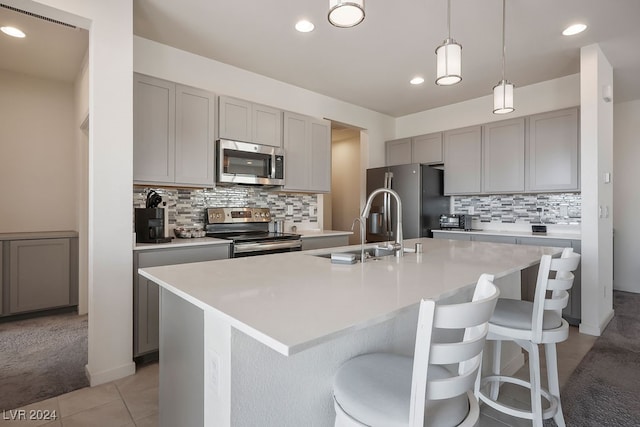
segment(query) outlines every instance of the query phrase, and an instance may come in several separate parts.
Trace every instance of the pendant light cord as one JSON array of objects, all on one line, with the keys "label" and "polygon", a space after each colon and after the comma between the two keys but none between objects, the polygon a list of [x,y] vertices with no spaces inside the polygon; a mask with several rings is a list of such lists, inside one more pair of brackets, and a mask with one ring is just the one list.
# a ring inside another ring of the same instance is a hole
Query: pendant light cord
[{"label": "pendant light cord", "polygon": [[505,35],[505,6],[506,0],[503,0],[502,3],[503,3],[502,12],[502,66],[502,79],[504,82],[505,78],[505,54],[506,50]]},{"label": "pendant light cord", "polygon": [[448,0],[448,4],[447,7],[448,7],[447,11],[448,23],[447,22],[448,28],[448,40],[452,39],[451,38],[451,33],[450,29],[451,29],[450,19],[451,13],[450,14],[451,4],[451,0]]}]

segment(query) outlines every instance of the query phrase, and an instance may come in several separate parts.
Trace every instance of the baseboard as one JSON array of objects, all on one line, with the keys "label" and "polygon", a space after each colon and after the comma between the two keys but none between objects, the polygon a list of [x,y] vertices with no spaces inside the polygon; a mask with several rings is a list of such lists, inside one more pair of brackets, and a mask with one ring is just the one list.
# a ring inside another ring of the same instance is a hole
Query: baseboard
[{"label": "baseboard", "polygon": [[89,381],[91,387],[106,383],[128,376],[135,374],[135,364],[132,360],[131,362],[126,364],[119,367],[100,372],[92,372],[88,364],[85,367],[85,372]]},{"label": "baseboard", "polygon": [[604,318],[600,323],[599,327],[595,327],[588,325],[583,324],[585,323],[580,323],[579,332],[582,333],[594,336],[601,336],[602,333],[614,316],[615,313],[612,309]]}]

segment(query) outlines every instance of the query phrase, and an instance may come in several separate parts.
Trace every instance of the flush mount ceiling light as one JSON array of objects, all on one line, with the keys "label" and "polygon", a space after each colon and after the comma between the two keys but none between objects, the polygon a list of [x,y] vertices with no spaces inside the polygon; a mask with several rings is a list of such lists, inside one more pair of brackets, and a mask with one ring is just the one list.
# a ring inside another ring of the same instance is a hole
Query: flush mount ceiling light
[{"label": "flush mount ceiling light", "polygon": [[2,26],[4,27],[0,27],[0,30],[4,33],[10,36],[18,38],[23,38],[26,36],[24,32],[17,28],[9,26]]},{"label": "flush mount ceiling light", "polygon": [[418,85],[424,83],[424,78],[417,76],[410,80],[410,84],[414,85]]},{"label": "flush mount ceiling light", "polygon": [[505,0],[503,0],[502,11],[502,80],[493,88],[494,100],[494,105],[493,114],[506,114],[514,111],[513,93],[514,85],[506,80],[505,75],[505,53],[506,49],[505,38]]},{"label": "flush mount ceiling light", "polygon": [[584,31],[587,27],[585,24],[575,24],[566,28],[562,33],[563,35],[568,36],[575,35],[580,33]]},{"label": "flush mount ceiling light", "polygon": [[443,44],[438,47],[435,52],[437,56],[437,77],[435,83],[439,85],[452,85],[462,81],[461,72],[461,54],[462,46],[451,38],[450,23],[450,10],[451,0],[447,1],[447,17],[448,37],[444,40]]},{"label": "flush mount ceiling light", "polygon": [[313,31],[315,27],[314,24],[309,21],[305,20],[299,20],[295,25],[295,29],[300,32],[304,33]]},{"label": "flush mount ceiling light", "polygon": [[331,24],[337,27],[343,28],[347,28],[355,26],[362,22],[365,16],[364,5],[364,0],[329,0],[330,8],[328,15],[328,19]]}]

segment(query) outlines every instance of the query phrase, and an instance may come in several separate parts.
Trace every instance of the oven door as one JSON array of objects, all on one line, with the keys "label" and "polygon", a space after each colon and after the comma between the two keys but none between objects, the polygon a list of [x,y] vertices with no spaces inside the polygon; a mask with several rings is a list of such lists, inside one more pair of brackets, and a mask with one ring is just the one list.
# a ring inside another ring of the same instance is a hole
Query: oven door
[{"label": "oven door", "polygon": [[218,160],[217,169],[218,182],[223,183],[255,184],[262,185],[284,185],[284,157],[281,149],[273,147],[227,140],[218,140],[217,145]]},{"label": "oven door", "polygon": [[298,239],[299,240],[278,240],[254,242],[233,243],[232,247],[233,253],[233,258],[252,256],[270,254],[289,252],[297,251],[301,251],[302,245],[302,241]]}]

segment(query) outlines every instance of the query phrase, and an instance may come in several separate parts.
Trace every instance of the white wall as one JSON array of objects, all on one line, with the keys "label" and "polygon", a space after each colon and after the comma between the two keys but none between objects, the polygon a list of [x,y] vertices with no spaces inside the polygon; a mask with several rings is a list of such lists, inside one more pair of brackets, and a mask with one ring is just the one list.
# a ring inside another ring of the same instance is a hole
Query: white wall
[{"label": "white wall", "polygon": [[638,255],[640,251],[640,223],[637,216],[640,211],[640,197],[638,197],[638,183],[640,183],[640,170],[638,162],[640,158],[640,100],[614,105],[614,171],[613,178],[614,226],[615,230],[614,243],[614,289],[640,293],[640,264]]},{"label": "white wall", "polygon": [[[331,203],[332,229],[339,230],[350,230],[354,219],[360,215],[360,197],[353,197],[360,194],[361,187],[360,146],[360,131],[354,129],[348,138],[332,141],[332,182]],[[360,244],[360,238],[359,225],[355,225],[354,234],[349,236],[349,244]]]},{"label": "white wall", "polygon": [[604,182],[604,174],[613,172],[613,104],[602,99],[602,87],[613,84],[613,69],[597,44],[581,48],[581,118],[581,176],[582,198],[582,313],[580,331],[594,335],[600,335],[613,315],[612,301],[613,249],[612,243],[613,223],[613,193],[612,184]]},{"label": "white wall", "polygon": [[79,287],[78,314],[82,315],[88,313],[88,196],[88,186],[89,176],[88,163],[89,141],[89,122],[88,117],[89,109],[89,90],[88,51],[87,51],[74,85],[74,102],[75,106],[74,121],[76,140],[76,163],[77,171],[76,192],[78,200],[77,213],[77,230],[79,234],[78,244],[79,252],[79,267],[78,271]]},{"label": "white wall", "polygon": [[572,75],[523,87],[516,87],[514,97],[515,111],[505,116],[493,114],[493,101],[492,88],[487,88],[487,96],[470,100],[401,117],[396,120],[396,138],[408,137],[507,119],[566,108],[580,105],[580,79],[579,74]]},{"label": "white wall", "polygon": [[89,322],[89,349],[87,371],[91,384],[96,385],[131,374],[136,370],[132,358],[132,205],[131,201],[133,120],[132,115],[133,57],[132,32],[132,0],[38,0],[4,0],[10,5],[79,26],[90,30],[89,53],[89,109],[91,113],[88,160],[89,168],[89,235],[88,240]]},{"label": "white wall", "polygon": [[228,95],[290,111],[340,122],[367,130],[369,143],[368,147],[372,147],[367,159],[373,164],[384,164],[383,141],[393,138],[395,120],[391,117],[350,104],[213,60],[164,45],[134,35],[134,71],[183,84],[205,89],[220,95]]},{"label": "white wall", "polygon": [[23,232],[77,230],[77,209],[78,203],[75,185],[77,178],[75,146],[73,84],[38,78],[0,69],[0,115],[2,122],[0,129],[0,193],[2,200],[0,204],[0,232]]}]

